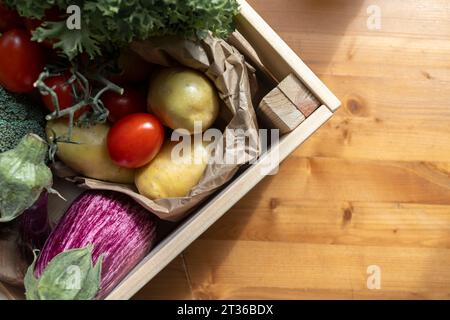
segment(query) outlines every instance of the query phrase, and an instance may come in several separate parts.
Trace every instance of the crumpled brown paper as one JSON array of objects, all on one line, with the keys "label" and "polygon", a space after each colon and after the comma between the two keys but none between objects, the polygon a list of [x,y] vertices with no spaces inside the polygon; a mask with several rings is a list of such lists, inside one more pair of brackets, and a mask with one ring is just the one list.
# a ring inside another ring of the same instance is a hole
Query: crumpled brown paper
[{"label": "crumpled brown paper", "polygon": [[23,278],[28,267],[27,261],[18,253],[19,249],[18,243],[19,239],[19,227],[17,222],[14,222],[6,224],[0,224],[0,281],[15,286],[23,286]]},{"label": "crumpled brown paper", "polygon": [[[210,36],[200,41],[194,41],[167,37],[132,43],[130,47],[148,62],[165,66],[183,65],[203,72],[215,85],[226,109],[221,114],[229,113],[229,121],[223,133],[224,142],[222,146],[229,146],[225,148],[217,147],[215,152],[226,156],[227,153],[239,155],[236,164],[229,164],[213,163],[208,166],[199,184],[193,188],[187,197],[179,198],[161,199],[153,201],[139,194],[134,186],[123,185],[105,182],[87,178],[74,178],[76,182],[87,188],[117,191],[127,194],[143,206],[163,220],[178,221],[184,217],[196,206],[231,179],[235,174],[240,166],[256,158],[260,153],[260,145],[258,133],[258,126],[252,102],[251,86],[249,78],[255,72],[246,63],[244,57],[232,46],[225,41]],[[243,139],[250,142],[243,145],[236,142]],[[247,139],[241,131],[234,131],[238,129],[242,129],[247,132]]]}]

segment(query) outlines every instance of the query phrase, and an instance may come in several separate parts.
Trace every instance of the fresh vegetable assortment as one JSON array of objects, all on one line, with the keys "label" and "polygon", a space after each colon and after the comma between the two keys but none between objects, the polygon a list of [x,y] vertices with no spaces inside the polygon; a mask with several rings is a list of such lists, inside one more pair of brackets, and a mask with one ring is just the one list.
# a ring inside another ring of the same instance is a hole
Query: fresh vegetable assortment
[{"label": "fresh vegetable assortment", "polygon": [[198,184],[206,169],[209,156],[207,148],[202,144],[193,145],[193,153],[182,155],[180,163],[171,158],[176,144],[167,139],[171,130],[183,129],[189,136],[199,123],[203,131],[214,126],[219,114],[220,103],[217,89],[203,73],[184,67],[169,68],[150,64],[129,48],[131,41],[150,39],[154,37],[179,36],[191,39],[202,39],[210,33],[218,37],[225,37],[234,30],[233,18],[238,12],[237,0],[191,0],[119,1],[99,0],[75,1],[81,8],[81,29],[68,29],[66,9],[74,1],[64,0],[0,0],[0,226],[21,216],[22,247],[28,254],[34,249],[40,249],[25,278],[28,299],[100,299],[105,297],[132,267],[151,250],[155,242],[156,220],[151,214],[129,197],[115,192],[88,191],[75,201],[52,231],[48,222],[47,209],[48,192],[53,194],[51,164],[58,160],[83,177],[134,187],[147,199],[179,198],[186,197],[192,188]]}]

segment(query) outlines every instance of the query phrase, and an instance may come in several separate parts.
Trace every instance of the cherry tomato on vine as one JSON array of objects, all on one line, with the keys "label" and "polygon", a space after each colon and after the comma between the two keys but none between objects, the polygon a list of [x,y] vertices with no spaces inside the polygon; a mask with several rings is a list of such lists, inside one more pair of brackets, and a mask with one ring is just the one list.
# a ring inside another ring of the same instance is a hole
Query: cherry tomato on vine
[{"label": "cherry tomato on vine", "polygon": [[22,19],[16,11],[8,8],[1,0],[0,2],[0,32],[3,32],[8,31],[15,28],[19,28],[23,27],[23,21]]},{"label": "cherry tomato on vine", "polygon": [[[59,106],[61,110],[65,109],[73,105],[75,101],[72,92],[72,86],[68,82],[71,77],[67,74],[63,74],[55,76],[49,78],[44,81],[47,86],[54,90],[57,95],[58,99]],[[42,99],[46,107],[51,111],[55,111],[55,106],[52,99],[52,97],[49,93],[48,95],[42,95]]]},{"label": "cherry tomato on vine", "polygon": [[124,86],[124,91],[123,96],[117,93],[112,91],[108,91],[102,95],[101,99],[105,106],[109,111],[109,121],[114,123],[120,120],[128,115],[136,113],[142,113],[146,112],[147,107],[146,96],[139,90],[128,86]]},{"label": "cherry tomato on vine", "polygon": [[143,166],[150,162],[157,155],[160,150],[164,140],[164,129],[160,121],[153,115],[145,113],[139,113],[130,115],[122,119],[111,128],[108,135],[107,142],[109,154],[113,162],[120,166],[128,168],[138,168]]},{"label": "cherry tomato on vine", "polygon": [[[63,110],[74,106],[77,102],[73,94],[73,85],[69,83],[70,78],[70,74],[67,73],[59,75],[50,77],[44,81],[45,84],[53,90],[54,90],[57,96],[60,110]],[[56,108],[55,103],[54,105],[52,97],[49,93],[48,95],[42,95],[43,102],[47,109],[53,112]],[[86,111],[86,107],[79,109],[74,115],[74,118],[77,119]],[[81,94],[79,86],[76,86],[78,94]]]},{"label": "cherry tomato on vine", "polygon": [[26,30],[14,29],[3,34],[0,38],[0,84],[10,91],[18,93],[27,93],[33,91],[33,84],[38,78],[39,74],[43,71],[45,64],[43,49],[37,43],[30,40],[30,37]]}]

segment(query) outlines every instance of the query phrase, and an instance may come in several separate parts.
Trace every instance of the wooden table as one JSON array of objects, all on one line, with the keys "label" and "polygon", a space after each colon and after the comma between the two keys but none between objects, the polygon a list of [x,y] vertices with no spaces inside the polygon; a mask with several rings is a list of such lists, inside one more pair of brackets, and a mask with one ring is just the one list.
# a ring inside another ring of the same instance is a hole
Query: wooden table
[{"label": "wooden table", "polygon": [[[343,101],[343,106],[336,116],[283,164],[278,175],[266,179],[142,290],[135,297],[142,299],[207,299],[274,298],[289,299],[356,298],[450,298],[450,0],[350,0],[254,0],[249,1],[302,58]],[[378,8],[381,14],[381,29],[368,28],[367,20],[373,28]],[[368,7],[375,3],[380,7]]]}]

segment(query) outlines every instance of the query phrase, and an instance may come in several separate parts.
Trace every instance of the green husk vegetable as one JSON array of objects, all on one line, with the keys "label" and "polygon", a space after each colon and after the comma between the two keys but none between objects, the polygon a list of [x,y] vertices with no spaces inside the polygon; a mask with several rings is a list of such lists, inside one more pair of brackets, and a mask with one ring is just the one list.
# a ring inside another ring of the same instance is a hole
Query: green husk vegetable
[{"label": "green husk vegetable", "polygon": [[203,38],[210,31],[217,37],[227,37],[234,29],[234,17],[238,14],[239,6],[237,0],[126,0],[32,0],[5,0],[4,2],[11,7],[17,9],[20,15],[27,17],[42,19],[45,15],[46,10],[57,6],[64,14],[70,5],[78,5],[81,10],[81,30],[69,30],[66,26],[66,21],[48,22],[33,32],[33,38],[38,41],[49,39],[56,40],[55,48],[59,48],[70,58],[75,57],[78,53],[87,52],[91,58],[100,54],[105,49],[125,46],[133,40],[143,40],[157,36],[177,35],[192,38],[196,37]]},{"label": "green husk vegetable", "polygon": [[21,141],[16,148],[0,154],[0,223],[4,222],[8,222],[16,218],[35,203],[44,189],[51,190],[52,180],[52,174],[50,169],[46,166],[45,161],[48,150],[48,145],[43,139],[34,134],[27,134]]},{"label": "green husk vegetable", "polygon": [[100,287],[100,282],[103,257],[100,257],[94,266],[92,262],[93,245],[89,245],[83,248],[68,250],[57,255],[48,265],[40,277],[36,278],[33,274],[37,257],[29,268],[25,277],[24,282],[26,289],[26,296],[28,300],[92,300],[96,295]]}]

